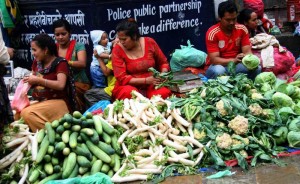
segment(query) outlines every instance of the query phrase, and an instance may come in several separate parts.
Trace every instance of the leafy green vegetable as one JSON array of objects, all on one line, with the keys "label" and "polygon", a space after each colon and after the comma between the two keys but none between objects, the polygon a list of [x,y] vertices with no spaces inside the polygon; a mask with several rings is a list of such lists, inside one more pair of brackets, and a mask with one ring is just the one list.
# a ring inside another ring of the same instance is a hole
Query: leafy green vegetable
[{"label": "leafy green vegetable", "polygon": [[249,70],[253,70],[257,68],[258,67],[260,63],[260,59],[255,55],[251,54],[247,54],[247,55],[243,57],[242,62],[245,67]]}]

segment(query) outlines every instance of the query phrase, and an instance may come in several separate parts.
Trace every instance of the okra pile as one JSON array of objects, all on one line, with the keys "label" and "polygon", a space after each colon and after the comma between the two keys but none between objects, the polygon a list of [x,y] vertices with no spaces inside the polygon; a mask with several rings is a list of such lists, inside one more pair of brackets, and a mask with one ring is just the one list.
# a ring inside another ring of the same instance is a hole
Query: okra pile
[{"label": "okra pile", "polygon": [[39,182],[41,184],[51,180],[71,178],[79,176],[88,176],[100,172],[104,173],[111,177],[120,169],[120,157],[121,149],[117,142],[118,137],[115,129],[110,125],[99,115],[93,115],[89,113],[84,117],[80,112],[76,111],[72,114],[65,114],[61,119],[45,123],[45,128],[40,130],[37,135],[37,141],[39,145],[36,159],[29,172],[28,181],[31,183],[35,183]]}]

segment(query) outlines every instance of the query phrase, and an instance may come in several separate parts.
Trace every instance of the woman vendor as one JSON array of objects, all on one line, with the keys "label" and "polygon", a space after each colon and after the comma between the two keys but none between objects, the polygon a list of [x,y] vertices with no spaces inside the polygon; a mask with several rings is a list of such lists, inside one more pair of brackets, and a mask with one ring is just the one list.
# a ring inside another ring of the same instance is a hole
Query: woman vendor
[{"label": "woman vendor", "polygon": [[114,74],[117,80],[115,87],[112,94],[113,99],[120,99],[131,98],[131,91],[135,90],[141,93],[146,97],[150,98],[154,95],[160,95],[164,98],[170,97],[171,92],[168,88],[164,87],[158,88],[160,89],[155,89],[155,86],[160,84],[162,80],[158,78],[154,78],[151,72],[147,70],[151,67],[155,68],[158,72],[167,72],[170,68],[167,59],[154,39],[147,37],[141,37],[136,21],[133,19],[127,19],[129,20],[124,20],[119,23],[116,28],[117,36],[119,39],[119,43],[115,45],[112,54],[112,61]]},{"label": "woman vendor", "polygon": [[82,112],[85,111],[85,105],[84,94],[91,86],[85,70],[87,57],[86,50],[84,44],[74,41],[76,40],[71,40],[71,27],[68,21],[64,19],[60,19],[53,22],[53,30],[55,38],[57,42],[58,56],[65,58],[70,66],[74,77],[76,89],[76,99],[78,107],[77,111],[78,110]]},{"label": "woman vendor", "polygon": [[33,132],[44,127],[45,122],[51,122],[62,117],[66,113],[72,111],[75,104],[72,98],[75,94],[75,89],[73,88],[70,76],[68,63],[65,59],[58,57],[57,49],[54,40],[46,34],[41,34],[34,37],[31,43],[31,47],[32,53],[35,59],[32,65],[32,75],[27,76],[23,79],[25,83],[28,82],[33,90],[32,95],[33,99],[39,101],[25,108],[21,112],[21,116]]}]

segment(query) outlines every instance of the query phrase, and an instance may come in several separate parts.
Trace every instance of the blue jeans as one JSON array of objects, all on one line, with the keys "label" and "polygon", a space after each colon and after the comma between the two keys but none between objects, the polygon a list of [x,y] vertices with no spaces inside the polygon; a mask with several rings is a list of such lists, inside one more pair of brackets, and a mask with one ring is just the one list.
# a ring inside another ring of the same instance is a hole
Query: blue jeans
[{"label": "blue jeans", "polygon": [[[228,74],[227,67],[220,65],[210,65],[206,72],[206,77],[210,79],[214,79],[221,75],[226,75]],[[261,73],[261,66],[254,70],[249,70],[241,63],[240,63],[236,65],[236,73],[242,73],[247,74],[248,78],[254,80],[256,76],[260,73]]]},{"label": "blue jeans", "polygon": [[93,84],[94,87],[101,88],[107,87],[106,78],[106,77],[103,73],[100,67],[101,66],[90,66],[90,71],[91,77]]}]

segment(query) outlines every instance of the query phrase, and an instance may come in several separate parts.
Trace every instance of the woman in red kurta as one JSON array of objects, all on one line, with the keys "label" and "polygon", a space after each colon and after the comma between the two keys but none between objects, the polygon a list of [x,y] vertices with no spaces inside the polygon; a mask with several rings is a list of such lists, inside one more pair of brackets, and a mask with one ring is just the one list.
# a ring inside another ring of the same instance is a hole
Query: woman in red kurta
[{"label": "woman in red kurta", "polygon": [[119,39],[119,43],[114,47],[112,54],[112,61],[114,74],[117,80],[115,87],[112,93],[113,99],[120,99],[131,98],[131,91],[135,90],[141,93],[146,97],[150,98],[154,95],[160,95],[164,98],[170,97],[171,92],[168,88],[164,87],[155,90],[155,85],[159,85],[163,80],[153,77],[151,72],[147,70],[152,67],[161,72],[165,72],[169,71],[169,64],[165,56],[157,44],[152,38],[148,37],[142,37],[140,36],[137,23],[133,19],[129,19],[123,21],[117,25],[116,31]]}]

